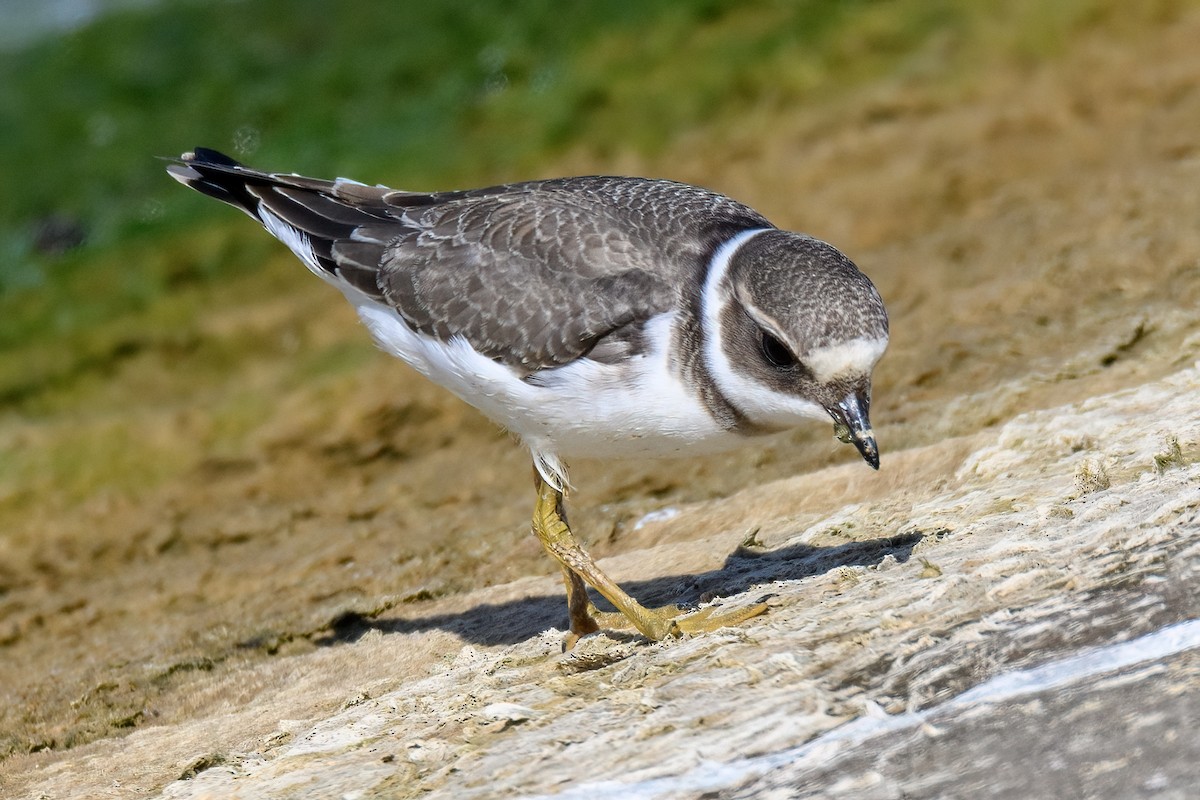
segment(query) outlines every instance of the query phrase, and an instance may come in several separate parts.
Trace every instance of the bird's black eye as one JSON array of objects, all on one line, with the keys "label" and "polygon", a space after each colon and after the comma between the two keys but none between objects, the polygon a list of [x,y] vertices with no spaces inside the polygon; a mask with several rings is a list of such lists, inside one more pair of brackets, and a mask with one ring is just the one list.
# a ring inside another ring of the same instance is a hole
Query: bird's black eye
[{"label": "bird's black eye", "polygon": [[786,368],[796,364],[796,359],[784,344],[771,334],[766,331],[762,332],[761,349],[764,357],[770,364],[778,368]]}]

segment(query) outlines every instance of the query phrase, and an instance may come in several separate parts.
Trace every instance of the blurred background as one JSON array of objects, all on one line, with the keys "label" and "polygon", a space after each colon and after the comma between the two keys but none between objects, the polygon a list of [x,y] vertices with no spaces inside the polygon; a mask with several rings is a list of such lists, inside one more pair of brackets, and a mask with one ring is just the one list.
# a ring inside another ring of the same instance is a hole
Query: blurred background
[{"label": "blurred background", "polygon": [[[1097,30],[1124,37],[1147,35],[1187,3],[1125,4],[1095,0],[993,4],[968,0],[753,2],[446,2],[387,9],[371,2],[224,0],[215,3],[180,0],[2,0],[3,34],[0,44],[0,316],[0,411],[8,423],[70,415],[70,441],[47,441],[37,456],[14,451],[10,433],[0,473],[0,520],[38,477],[66,501],[80,500],[101,485],[143,489],[191,464],[175,444],[86,427],[82,421],[137,406],[195,402],[195,389],[260,358],[288,358],[293,371],[350,369],[372,359],[371,345],[358,331],[320,346],[299,347],[300,330],[265,339],[261,330],[210,332],[212,314],[235,321],[239,307],[259,316],[269,298],[319,292],[276,245],[231,211],[188,194],[164,177],[162,158],[204,144],[266,169],[355,178],[415,190],[456,188],[571,173],[643,173],[705,184],[753,204],[781,224],[823,236],[853,255],[931,219],[975,189],[958,153],[944,152],[935,190],[945,201],[929,211],[922,175],[909,175],[916,207],[897,208],[883,192],[838,205],[836,194],[810,195],[805,181],[847,184],[869,179],[879,166],[838,160],[821,126],[878,128],[956,101],[998,63],[1034,66],[1061,53],[1079,35]],[[812,115],[863,86],[878,87],[861,120]],[[232,408],[213,424],[232,440],[267,417],[269,403],[254,411]],[[155,353],[171,361],[169,374],[152,376]],[[109,380],[125,369],[139,373],[132,380]]]},{"label": "blurred background", "polygon": [[[835,242],[877,282],[893,315],[893,346],[879,369],[873,415],[885,454],[967,434],[1030,410],[1165,373],[1195,359],[1197,122],[1196,3],[1185,0],[1018,0],[494,1],[385,4],[363,0],[0,0],[0,663],[0,754],[63,748],[138,725],[150,702],[164,715],[181,683],[229,663],[305,649],[337,623],[552,569],[528,533],[528,457],[491,424],[374,349],[346,304],[246,217],[177,186],[160,161],[202,144],[263,168],[430,191],[569,174],[639,174],[700,183],[753,205],[778,224]],[[701,533],[636,524],[651,509],[727,496],[741,487],[855,458],[817,425],[749,453],[674,465],[578,466],[578,526],[598,554]],[[141,663],[171,659],[196,666],[163,674]]]}]

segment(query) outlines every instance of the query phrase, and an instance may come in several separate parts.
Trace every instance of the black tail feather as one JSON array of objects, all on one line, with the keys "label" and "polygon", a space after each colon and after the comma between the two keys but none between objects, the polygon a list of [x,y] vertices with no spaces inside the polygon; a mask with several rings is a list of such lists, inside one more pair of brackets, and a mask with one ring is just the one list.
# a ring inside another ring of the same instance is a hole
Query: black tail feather
[{"label": "black tail feather", "polygon": [[259,201],[247,188],[251,182],[261,182],[266,175],[247,168],[233,159],[217,151],[197,146],[194,151],[185,154],[176,162],[167,167],[168,173],[183,184],[213,198],[238,208],[261,222],[261,218],[258,212]]},{"label": "black tail feather", "polygon": [[220,166],[244,169],[244,165],[230,157],[218,151],[209,148],[197,147],[191,153],[191,158],[184,157],[185,160],[195,163],[202,163],[208,166]]},{"label": "black tail feather", "polygon": [[[297,250],[295,242],[288,243],[302,260],[332,277],[336,276],[372,297],[381,297],[376,275],[384,253],[384,244],[397,234],[400,227],[382,199],[386,189],[339,181],[333,182],[292,175],[267,173],[250,168],[215,150],[198,147],[168,165],[167,170],[174,178],[190,188],[242,210],[277,235],[280,222],[294,230],[303,244]],[[378,241],[361,242],[355,234],[361,228],[381,225],[390,228],[386,237]],[[339,256],[339,247],[350,247],[354,257],[347,259]]]}]

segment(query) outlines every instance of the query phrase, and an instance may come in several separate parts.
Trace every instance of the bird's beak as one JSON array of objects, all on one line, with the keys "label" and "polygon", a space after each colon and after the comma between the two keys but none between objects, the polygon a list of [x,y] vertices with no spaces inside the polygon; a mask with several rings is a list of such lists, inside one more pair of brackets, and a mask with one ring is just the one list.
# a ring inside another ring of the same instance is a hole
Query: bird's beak
[{"label": "bird's beak", "polygon": [[880,464],[879,452],[869,419],[869,389],[850,393],[835,405],[826,409],[834,419],[835,424],[834,428],[835,436],[843,442],[853,444],[867,464],[877,470]]}]

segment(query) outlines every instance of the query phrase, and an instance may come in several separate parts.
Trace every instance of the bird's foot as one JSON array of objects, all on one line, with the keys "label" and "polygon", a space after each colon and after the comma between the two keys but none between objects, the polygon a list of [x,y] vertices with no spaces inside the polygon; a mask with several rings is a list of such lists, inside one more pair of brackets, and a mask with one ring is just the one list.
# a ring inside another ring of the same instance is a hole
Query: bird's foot
[{"label": "bird's foot", "polygon": [[564,650],[570,650],[581,637],[598,629],[627,629],[632,627],[651,640],[657,641],[686,634],[703,633],[740,624],[767,611],[767,604],[760,602],[729,609],[714,605],[698,609],[670,605],[656,608],[648,608],[638,605],[629,612],[603,612],[589,605],[589,617],[597,627],[596,629],[569,633],[564,644]]},{"label": "bird's foot", "polygon": [[714,631],[720,628],[738,625],[767,611],[767,603],[759,602],[725,610],[718,606],[708,606],[675,618],[674,623],[681,633],[690,634]]},{"label": "bird's foot", "polygon": [[[547,551],[562,567],[570,621],[570,632],[564,642],[564,650],[570,650],[579,639],[606,627],[619,629],[632,626],[649,639],[659,641],[669,637],[710,631],[741,623],[766,611],[766,605],[760,602],[723,611],[716,607],[693,610],[675,606],[653,609],[641,605],[603,572],[575,538],[566,520],[562,492],[546,482],[539,472],[534,474],[538,495],[531,529]],[[591,586],[617,609],[617,613],[602,614],[587,597],[587,584]]]}]

